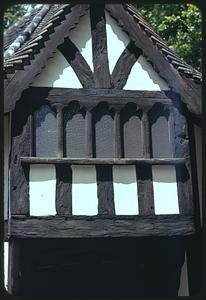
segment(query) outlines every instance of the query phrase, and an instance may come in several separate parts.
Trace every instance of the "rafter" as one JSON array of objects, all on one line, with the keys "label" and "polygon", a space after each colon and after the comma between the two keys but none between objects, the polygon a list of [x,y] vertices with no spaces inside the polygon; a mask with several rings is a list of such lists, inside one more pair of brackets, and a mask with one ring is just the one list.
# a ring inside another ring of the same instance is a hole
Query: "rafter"
[{"label": "rafter", "polygon": [[64,56],[73,69],[83,87],[87,88],[94,87],[93,73],[92,72],[88,64],[82,55],[79,50],[71,40],[67,37],[64,42],[60,46],[59,44],[58,48]]}]

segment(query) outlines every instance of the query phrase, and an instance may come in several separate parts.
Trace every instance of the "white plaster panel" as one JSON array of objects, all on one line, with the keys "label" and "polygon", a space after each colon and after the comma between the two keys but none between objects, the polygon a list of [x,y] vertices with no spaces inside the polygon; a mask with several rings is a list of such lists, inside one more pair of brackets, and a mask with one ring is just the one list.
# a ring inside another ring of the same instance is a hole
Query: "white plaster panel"
[{"label": "white plaster panel", "polygon": [[197,170],[198,188],[199,196],[200,208],[201,224],[202,222],[202,129],[199,127],[195,125],[194,124],[195,135],[196,153],[196,158]]},{"label": "white plaster panel", "polygon": [[174,166],[153,166],[152,169],[153,182],[154,198],[155,214],[179,214],[178,194],[177,191],[176,173],[175,168]]},{"label": "white plaster panel", "polygon": [[30,179],[29,186],[30,208],[30,216],[37,216],[56,215],[55,203],[56,183],[56,174],[54,165],[43,165],[38,164],[30,166]]},{"label": "white plaster panel", "polygon": [[129,38],[126,33],[121,30],[114,19],[110,17],[110,16],[107,12],[106,15],[106,27],[107,39],[107,43],[108,57],[110,74],[111,74],[115,66],[115,65],[121,54],[129,43]]},{"label": "white plaster panel", "polygon": [[132,90],[155,90],[153,91],[167,90],[169,89],[167,83],[156,73],[152,67],[142,55],[140,55],[140,56],[136,62],[133,66],[130,72],[130,74],[126,83],[123,89]]},{"label": "white plaster panel", "polygon": [[96,170],[95,166],[81,166],[73,165],[72,168],[72,214],[75,215],[97,215],[98,213],[98,204],[97,189],[96,174]]},{"label": "white plaster panel", "polygon": [[69,37],[79,50],[80,52],[87,62],[93,72],[93,67],[92,48],[91,29],[90,16],[89,11],[85,16],[81,17],[79,22],[76,28],[75,28],[69,32]]},{"label": "white plaster panel", "polygon": [[5,115],[4,118],[4,218],[5,220],[8,219],[9,193],[9,162],[10,144],[10,119],[9,115]]},{"label": "white plaster panel", "polygon": [[4,285],[6,289],[7,291],[8,289],[8,245],[9,247],[8,242],[4,242]]},{"label": "white plaster panel", "polygon": [[137,215],[139,212],[138,205],[137,184],[136,175],[136,171],[135,166],[113,166],[113,179],[114,193],[114,197],[115,211],[116,215]]},{"label": "white plaster panel", "polygon": [[57,48],[56,50],[56,54],[55,52],[54,57],[49,59],[46,66],[41,72],[34,80],[31,86],[44,87],[75,88],[82,88],[82,86],[80,82],[75,73],[70,65]]},{"label": "white plaster panel", "polygon": [[182,267],[181,272],[180,280],[180,284],[178,292],[178,296],[189,296],[189,292],[188,279],[187,260],[187,257],[185,252],[185,261]]}]

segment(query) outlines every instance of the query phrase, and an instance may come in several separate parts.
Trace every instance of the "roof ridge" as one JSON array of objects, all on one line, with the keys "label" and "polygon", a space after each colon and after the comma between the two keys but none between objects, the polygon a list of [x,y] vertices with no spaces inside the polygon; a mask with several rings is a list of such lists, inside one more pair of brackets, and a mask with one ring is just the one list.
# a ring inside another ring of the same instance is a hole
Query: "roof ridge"
[{"label": "roof ridge", "polygon": [[[51,4],[47,5],[46,3],[46,5],[42,5],[42,7],[38,12],[33,18],[26,28],[18,35],[16,39],[12,42],[4,53],[4,58],[7,58],[13,55],[21,46],[26,40],[28,40],[32,33],[41,21],[42,19],[48,12],[51,7]],[[16,22],[15,24],[12,26],[16,26]],[[25,17],[27,13],[23,16]],[[31,16],[31,11],[30,14]]]}]

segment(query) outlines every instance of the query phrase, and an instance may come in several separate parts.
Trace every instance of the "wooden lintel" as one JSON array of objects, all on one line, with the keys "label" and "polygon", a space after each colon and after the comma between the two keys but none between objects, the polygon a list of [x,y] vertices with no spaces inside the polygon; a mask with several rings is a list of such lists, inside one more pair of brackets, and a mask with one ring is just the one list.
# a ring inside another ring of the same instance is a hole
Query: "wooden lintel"
[{"label": "wooden lintel", "polygon": [[45,218],[39,217],[31,217],[21,220],[23,219],[11,218],[11,236],[18,238],[60,238],[105,237],[118,237],[125,236],[123,237],[157,236],[171,236],[192,235],[195,231],[193,221],[193,216],[187,215],[156,215],[154,216],[137,216],[115,217],[103,217],[98,216],[94,217],[81,217],[77,218],[73,217],[49,217]]},{"label": "wooden lintel", "polygon": [[100,102],[105,102],[109,103],[110,107],[124,107],[128,102],[134,103],[140,108],[148,108],[152,107],[156,103],[161,103],[169,106],[173,104],[172,100],[175,96],[172,92],[164,91],[144,91],[132,90],[110,89],[95,89],[91,88],[87,89],[83,88],[78,89],[64,88],[33,87],[31,87],[23,92],[23,98],[32,100],[36,102],[46,101],[50,102],[52,106],[60,104],[66,106],[73,101],[79,102],[81,106],[83,106],[89,109],[91,108],[91,103],[95,108]]},{"label": "wooden lintel", "polygon": [[161,165],[170,165],[183,164],[185,163],[187,159],[185,158],[151,158],[153,159],[145,158],[141,158],[123,159],[125,158],[120,159],[110,158],[111,159],[105,158],[107,159],[95,158],[58,158],[52,157],[48,158],[44,157],[21,157],[21,162],[23,163],[36,164],[59,164],[63,163],[80,165],[88,165],[86,164],[93,165],[133,165],[140,164]]}]

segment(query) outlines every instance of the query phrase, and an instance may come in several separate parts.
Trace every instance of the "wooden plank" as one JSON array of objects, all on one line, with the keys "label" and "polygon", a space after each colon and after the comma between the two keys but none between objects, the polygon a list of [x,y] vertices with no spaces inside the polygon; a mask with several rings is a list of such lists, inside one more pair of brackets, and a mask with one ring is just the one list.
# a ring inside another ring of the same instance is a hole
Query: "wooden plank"
[{"label": "wooden plank", "polygon": [[64,105],[68,105],[71,101],[78,101],[84,105],[91,104],[96,105],[101,102],[105,101],[110,102],[111,105],[118,105],[123,106],[129,102],[133,102],[144,107],[152,107],[155,103],[160,102],[163,104],[172,105],[172,100],[173,92],[168,93],[163,91],[145,91],[132,90],[110,89],[84,89],[58,88],[36,87],[31,87],[23,92],[23,97],[31,100],[42,99],[47,100],[52,103],[60,103]]},{"label": "wooden plank", "polygon": [[29,107],[25,107],[23,102],[18,102],[18,103],[14,112],[13,110],[12,117],[11,137],[12,141],[11,157],[10,170],[11,174],[10,183],[10,208],[11,214],[29,214],[29,166],[26,164],[22,164],[20,160],[20,156],[29,156],[30,154],[31,127],[31,122],[29,122],[29,115],[31,115],[30,109]]},{"label": "wooden plank", "polygon": [[152,236],[180,236],[185,235],[185,236],[194,234],[193,216],[181,215],[164,215],[159,216],[141,216],[116,218],[110,217],[105,218],[95,217],[71,217],[59,218],[55,217],[45,218],[27,218],[23,220],[22,219],[12,218],[11,223],[11,235],[15,237],[22,238],[66,238],[99,237],[122,237],[120,236],[129,237]]},{"label": "wooden plank", "polygon": [[148,115],[148,111],[143,110],[142,119],[141,117],[142,127],[142,132],[143,140],[142,138],[143,148],[143,153],[144,157],[148,158],[151,157],[151,135],[149,121]]},{"label": "wooden plank", "polygon": [[71,166],[66,164],[64,165],[56,165],[56,210],[58,215],[71,215],[72,213],[72,173]]},{"label": "wooden plank", "polygon": [[157,165],[168,165],[183,164],[187,161],[186,160],[185,158],[167,158],[153,159],[155,158],[149,159],[140,158],[134,159],[135,158],[129,159],[122,158],[120,159],[115,159],[102,158],[104,159],[96,158],[52,158],[30,157],[21,157],[21,162],[23,163],[38,164],[64,164],[64,163],[80,165],[88,164],[95,165],[128,165],[142,164]]},{"label": "wooden plank", "polygon": [[[87,88],[92,87],[94,87],[94,81],[93,74],[88,64],[78,49],[72,41],[67,37],[62,44],[57,47],[64,56],[73,69],[83,87]],[[68,81],[69,83],[69,79],[68,77]]]},{"label": "wooden plank", "polygon": [[135,46],[134,42],[131,41],[122,53],[117,62],[115,66],[111,76],[112,86],[115,88],[122,89],[126,83],[128,79],[131,70],[133,66],[142,52],[142,51]]},{"label": "wooden plank", "polygon": [[114,215],[115,211],[114,206],[114,196],[113,183],[112,170],[112,166],[101,166],[97,165],[96,168],[97,180],[97,184],[98,204],[98,214],[101,215],[103,214],[108,215]]},{"label": "wooden plank", "polygon": [[91,28],[92,40],[92,49],[93,57],[94,71],[94,75],[95,87],[98,88],[110,88],[111,86],[111,81],[109,69],[107,50],[107,45],[106,24],[104,8],[104,4],[91,4],[90,7]]},{"label": "wooden plank", "polygon": [[152,170],[151,166],[147,165],[140,165],[136,167],[137,185],[138,196],[139,210],[139,214],[142,215],[154,215],[154,196],[153,187]]}]

